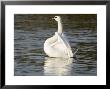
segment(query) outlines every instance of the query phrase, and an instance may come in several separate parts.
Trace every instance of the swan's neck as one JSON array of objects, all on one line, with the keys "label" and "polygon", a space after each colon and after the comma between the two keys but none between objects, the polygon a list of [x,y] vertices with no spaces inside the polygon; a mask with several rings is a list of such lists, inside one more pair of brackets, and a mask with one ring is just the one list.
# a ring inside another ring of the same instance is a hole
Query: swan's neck
[{"label": "swan's neck", "polygon": [[58,22],[58,33],[60,33],[61,35],[63,27],[62,25],[62,21],[60,19]]}]

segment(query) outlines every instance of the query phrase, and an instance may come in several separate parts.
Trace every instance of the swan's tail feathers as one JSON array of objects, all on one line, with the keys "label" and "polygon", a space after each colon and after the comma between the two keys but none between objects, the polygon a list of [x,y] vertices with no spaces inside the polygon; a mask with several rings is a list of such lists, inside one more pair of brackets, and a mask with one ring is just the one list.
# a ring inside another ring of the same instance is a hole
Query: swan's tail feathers
[{"label": "swan's tail feathers", "polygon": [[73,54],[74,57],[78,51],[78,49],[76,49],[76,50]]}]

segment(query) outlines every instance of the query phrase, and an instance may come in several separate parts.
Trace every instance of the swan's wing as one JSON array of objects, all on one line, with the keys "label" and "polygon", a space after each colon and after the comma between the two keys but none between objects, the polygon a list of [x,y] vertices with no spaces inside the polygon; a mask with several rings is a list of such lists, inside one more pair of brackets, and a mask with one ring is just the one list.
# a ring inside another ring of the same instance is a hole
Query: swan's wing
[{"label": "swan's wing", "polygon": [[63,34],[63,36],[59,34],[58,35],[58,40],[66,47],[67,51],[69,57],[73,57],[73,54],[70,46],[68,41],[66,37],[65,38]]},{"label": "swan's wing", "polygon": [[72,48],[71,47],[68,40],[64,34],[62,34],[62,38],[63,38],[68,48]]},{"label": "swan's wing", "polygon": [[[52,46],[55,46],[58,43],[58,35],[56,34],[52,38],[50,46],[52,47]],[[56,33],[56,32],[55,32]]]},{"label": "swan's wing", "polygon": [[66,46],[64,47],[71,48],[68,40],[64,34],[60,35],[59,33],[58,35],[58,41],[59,41],[63,44]]}]

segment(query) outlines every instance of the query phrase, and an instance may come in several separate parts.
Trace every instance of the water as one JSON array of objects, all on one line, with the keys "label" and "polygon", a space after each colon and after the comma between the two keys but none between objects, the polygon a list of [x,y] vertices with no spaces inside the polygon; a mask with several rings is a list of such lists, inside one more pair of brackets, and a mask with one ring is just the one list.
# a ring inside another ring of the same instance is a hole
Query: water
[{"label": "water", "polygon": [[17,76],[96,76],[97,74],[97,31],[91,28],[64,28],[64,34],[66,35],[70,42],[70,44],[73,50],[78,48],[78,51],[75,58],[67,58],[69,59],[61,58],[50,58],[47,56],[46,55],[43,50],[43,45],[46,39],[54,35],[55,31],[57,31],[57,28],[55,27],[39,27],[41,26],[37,27],[26,28],[20,27],[17,24],[14,31],[14,71],[14,75]]}]

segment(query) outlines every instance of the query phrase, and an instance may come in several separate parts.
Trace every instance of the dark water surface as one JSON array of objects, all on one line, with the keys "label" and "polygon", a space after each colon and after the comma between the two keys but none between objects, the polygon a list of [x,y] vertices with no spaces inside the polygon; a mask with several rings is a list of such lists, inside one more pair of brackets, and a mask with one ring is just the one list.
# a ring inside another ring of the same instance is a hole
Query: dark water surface
[{"label": "dark water surface", "polygon": [[[45,28],[45,25],[41,27],[39,23],[39,26],[35,25],[37,26],[28,25],[25,27],[24,27],[17,23],[22,23],[23,19],[19,19],[22,17],[18,17],[20,18],[15,19],[15,20],[19,21],[15,23],[14,38],[14,75],[17,76],[49,76],[47,75],[54,76],[60,75],[63,76],[96,76],[97,74],[97,30],[95,30],[91,27],[92,28],[80,28],[82,27],[76,28],[72,27],[70,28],[68,27],[67,29],[66,25],[69,25],[67,22],[64,29],[64,34],[66,35],[70,42],[70,44],[73,50],[78,48],[79,49],[76,55],[76,58],[71,58],[67,59],[63,58],[51,58],[47,57],[43,50],[43,45],[46,39],[54,35],[54,34],[57,30],[57,27],[47,26]],[[35,22],[36,25],[38,22]],[[35,20],[30,20],[33,21]]]}]

